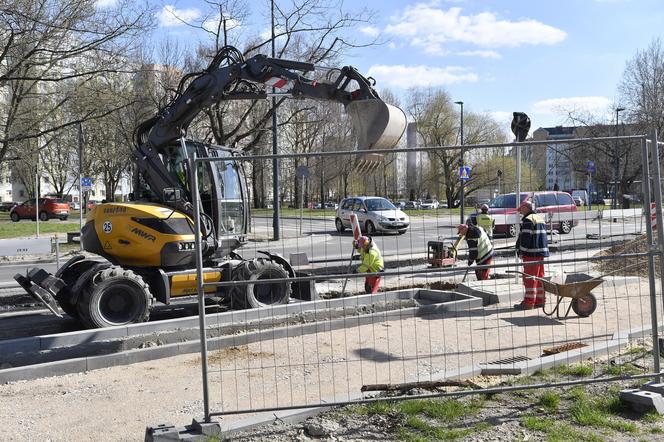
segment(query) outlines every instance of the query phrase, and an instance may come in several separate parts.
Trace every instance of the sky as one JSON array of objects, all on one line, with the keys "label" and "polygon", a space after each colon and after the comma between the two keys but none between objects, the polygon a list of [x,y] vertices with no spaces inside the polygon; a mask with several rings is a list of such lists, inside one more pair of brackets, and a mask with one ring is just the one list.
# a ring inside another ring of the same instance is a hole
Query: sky
[{"label": "sky", "polygon": [[[346,0],[344,7],[351,12],[365,7],[377,12],[371,22],[357,28],[352,36],[358,43],[378,38],[383,44],[354,50],[342,61],[377,79],[377,88],[388,87],[406,102],[409,87],[443,87],[455,101],[464,101],[464,111],[488,113],[508,128],[514,111],[526,112],[531,118],[533,128],[564,124],[569,111],[592,113],[609,122],[619,102],[618,87],[627,62],[640,50],[645,50],[654,39],[664,37],[664,0],[454,0],[411,1],[407,0]],[[176,0],[159,3],[156,17],[159,27],[155,39],[170,35],[193,42],[197,37],[174,16],[186,19],[201,18],[207,9],[205,0]],[[251,16],[239,27],[269,33],[269,0],[249,1]],[[111,5],[117,0],[99,0],[99,6]],[[279,4],[291,0],[274,0]]]}]

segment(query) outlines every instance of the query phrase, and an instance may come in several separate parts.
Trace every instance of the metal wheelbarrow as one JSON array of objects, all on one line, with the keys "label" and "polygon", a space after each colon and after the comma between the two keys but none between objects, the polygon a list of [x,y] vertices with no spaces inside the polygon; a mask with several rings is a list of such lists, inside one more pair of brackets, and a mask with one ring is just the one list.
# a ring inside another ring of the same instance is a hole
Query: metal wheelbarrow
[{"label": "metal wheelbarrow", "polygon": [[[576,274],[568,274],[564,283],[557,283],[545,278],[535,277],[520,271],[508,270],[507,273],[517,273],[534,279],[541,282],[545,291],[552,294],[556,295],[557,299],[555,306],[551,311],[546,312],[546,305],[542,306],[542,310],[545,315],[551,316],[555,313],[558,319],[567,318],[571,309],[580,317],[588,317],[596,310],[597,304],[597,300],[595,296],[589,292],[604,282],[603,276],[595,277],[580,273]],[[560,312],[561,303],[564,298],[570,298],[571,301],[564,315],[561,316]]]}]

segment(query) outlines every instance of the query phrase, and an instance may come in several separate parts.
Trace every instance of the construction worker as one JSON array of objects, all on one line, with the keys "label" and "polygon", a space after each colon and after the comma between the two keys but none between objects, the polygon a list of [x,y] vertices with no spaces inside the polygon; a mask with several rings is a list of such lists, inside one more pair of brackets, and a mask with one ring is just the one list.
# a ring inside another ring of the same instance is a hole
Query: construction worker
[{"label": "construction worker", "polygon": [[[355,272],[364,273],[376,273],[384,271],[384,264],[382,256],[378,246],[374,244],[371,238],[366,236],[360,236],[357,241],[353,240],[353,245],[360,255],[362,263],[358,267]],[[365,290],[367,294],[373,294],[377,293],[382,279],[379,275],[374,276],[367,276],[365,279]]]},{"label": "construction worker", "polygon": [[493,238],[493,233],[495,226],[495,221],[489,213],[489,208],[487,204],[482,204],[480,208],[480,213],[476,217],[476,224],[480,227],[482,227],[487,234],[490,240],[494,239]]},{"label": "construction worker", "polygon": [[544,219],[539,215],[535,213],[535,205],[530,201],[524,201],[518,209],[522,217],[519,236],[516,245],[516,251],[524,263],[523,274],[523,282],[525,290],[524,300],[513,307],[519,310],[527,310],[542,307],[545,303],[545,292],[542,282],[532,277],[544,278],[544,266],[542,262],[544,258],[549,256],[546,226]]},{"label": "construction worker", "polygon": [[[466,239],[469,251],[468,262],[469,267],[475,262],[479,265],[490,265],[494,254],[494,250],[491,242],[485,230],[469,223],[467,224],[460,224],[457,228],[458,235],[464,235]],[[484,269],[476,269],[475,272],[477,280],[488,280],[490,277],[490,268]]]}]

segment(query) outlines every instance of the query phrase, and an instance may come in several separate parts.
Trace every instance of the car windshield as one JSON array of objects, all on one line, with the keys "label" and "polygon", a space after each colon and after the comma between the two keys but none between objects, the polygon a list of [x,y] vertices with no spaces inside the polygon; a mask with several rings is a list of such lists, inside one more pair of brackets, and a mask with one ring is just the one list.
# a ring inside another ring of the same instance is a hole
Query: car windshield
[{"label": "car windshield", "polygon": [[[501,195],[493,199],[489,204],[490,208],[517,208],[516,199],[516,194],[507,194],[505,195]],[[525,199],[528,194],[526,193],[521,193],[521,200]]]},{"label": "car windshield", "polygon": [[368,211],[378,211],[391,210],[395,210],[396,208],[391,202],[385,199],[381,198],[377,198],[371,199],[364,200]]}]

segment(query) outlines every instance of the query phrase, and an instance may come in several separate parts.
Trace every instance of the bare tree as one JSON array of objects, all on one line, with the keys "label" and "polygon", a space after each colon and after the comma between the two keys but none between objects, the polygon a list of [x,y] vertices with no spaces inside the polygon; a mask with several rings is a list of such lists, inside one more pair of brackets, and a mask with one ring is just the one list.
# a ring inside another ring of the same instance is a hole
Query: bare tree
[{"label": "bare tree", "polygon": [[[418,122],[418,133],[426,146],[449,146],[458,145],[460,141],[459,115],[446,91],[439,89],[412,89],[409,94],[408,110],[413,120]],[[461,158],[461,149],[453,149],[447,148],[437,150],[426,154],[429,160],[428,167],[425,171],[422,185],[429,195],[432,192],[440,197],[443,191],[449,207],[455,207],[460,194],[460,182],[458,178],[458,168]],[[464,144],[477,144],[493,142],[505,142],[505,136],[498,124],[486,115],[464,112]],[[467,182],[467,194],[483,186],[486,180],[479,176],[478,173],[473,172],[471,180]],[[495,176],[495,171],[486,172]]]},{"label": "bare tree", "polygon": [[622,78],[618,87],[622,107],[626,107],[628,121],[641,126],[643,132],[655,129],[661,134],[664,129],[664,49],[661,38],[657,38],[652,41],[647,49],[637,52],[631,60],[627,62]]},{"label": "bare tree", "polygon": [[25,140],[36,139],[97,116],[97,112],[70,116],[65,120],[49,117],[71,98],[66,95],[54,102],[40,120],[26,118],[30,113],[26,98],[42,93],[44,89],[52,92],[52,85],[77,79],[84,81],[105,72],[125,70],[123,60],[136,38],[150,23],[152,15],[148,9],[128,0],[120,1],[115,7],[106,9],[98,8],[94,0],[69,0],[65,1],[43,0],[8,0],[0,4],[0,93],[7,99],[0,104],[0,161],[4,159],[12,146],[17,147]]}]

